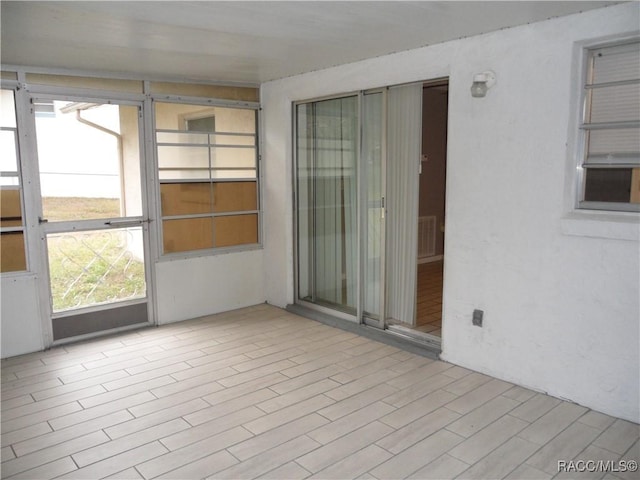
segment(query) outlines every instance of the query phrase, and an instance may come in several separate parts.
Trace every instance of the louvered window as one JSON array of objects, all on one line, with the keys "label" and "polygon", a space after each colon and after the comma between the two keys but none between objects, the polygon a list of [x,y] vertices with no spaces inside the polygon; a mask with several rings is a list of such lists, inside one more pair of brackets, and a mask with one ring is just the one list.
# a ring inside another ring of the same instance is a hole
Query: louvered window
[{"label": "louvered window", "polygon": [[640,42],[635,42],[589,50],[584,91],[584,115],[581,127],[584,133],[585,153],[582,166],[584,170],[581,207],[595,209],[640,211]]}]

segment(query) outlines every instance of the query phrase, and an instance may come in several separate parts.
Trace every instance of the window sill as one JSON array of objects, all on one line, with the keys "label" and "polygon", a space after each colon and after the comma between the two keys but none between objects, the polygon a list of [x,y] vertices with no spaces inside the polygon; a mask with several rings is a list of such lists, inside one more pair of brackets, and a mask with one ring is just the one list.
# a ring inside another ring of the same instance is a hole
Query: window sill
[{"label": "window sill", "polygon": [[158,258],[157,262],[160,263],[193,259],[205,257],[212,257],[229,254],[240,253],[244,253],[257,250],[263,250],[263,244],[251,244],[249,245],[245,245],[233,247],[221,247],[213,249],[199,250],[184,252],[180,252],[167,254],[163,254]]},{"label": "window sill", "polygon": [[590,210],[577,210],[569,213],[561,219],[561,232],[566,235],[596,238],[631,241],[640,241],[640,214],[632,212],[605,212]]}]

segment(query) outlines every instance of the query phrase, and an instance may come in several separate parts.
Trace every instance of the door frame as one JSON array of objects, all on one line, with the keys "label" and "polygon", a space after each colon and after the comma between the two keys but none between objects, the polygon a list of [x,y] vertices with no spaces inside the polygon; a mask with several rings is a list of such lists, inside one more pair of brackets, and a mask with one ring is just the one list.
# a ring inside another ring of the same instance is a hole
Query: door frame
[{"label": "door frame", "polygon": [[[31,185],[29,195],[25,195],[25,202],[31,203],[31,210],[35,213],[32,228],[37,238],[29,247],[38,259],[37,270],[40,274],[37,280],[38,298],[43,326],[43,340],[45,348],[66,343],[156,324],[155,271],[153,267],[157,255],[153,240],[154,232],[150,225],[155,215],[154,209],[150,207],[149,195],[152,190],[153,156],[147,144],[153,140],[148,135],[149,128],[147,124],[149,120],[145,114],[147,100],[144,96],[127,94],[117,96],[106,92],[46,87],[40,89],[25,89],[29,105],[28,126],[27,130],[29,158],[28,178]],[[43,218],[35,111],[32,107],[34,100],[58,100],[74,102],[85,102],[138,107],[138,127],[141,201],[142,215],[134,217],[123,217],[87,220],[80,228],[64,228],[72,225],[72,222],[41,223],[39,219]],[[53,319],[84,313],[97,312],[109,310],[105,305],[101,305],[81,308],[61,315],[54,313],[50,296],[51,289],[47,245],[47,234],[63,231],[112,230],[134,223],[142,227],[146,290],[146,302],[132,301],[115,302],[114,308],[129,304],[147,303],[147,321],[129,325],[54,340],[53,331]],[[115,224],[104,227],[112,219]]]},{"label": "door frame", "polygon": [[[445,283],[444,266],[446,259],[446,224],[448,197],[448,182],[449,176],[447,175],[449,155],[448,154],[450,130],[448,124],[450,115],[449,104],[449,98],[447,98],[446,110],[446,120],[445,125],[446,131],[444,152],[445,156],[444,163],[445,167],[444,192],[444,217],[445,227],[443,248],[443,252],[439,261],[443,262],[441,301],[441,324],[444,324],[444,299]],[[450,76],[444,76],[422,82],[423,88],[423,126],[421,134],[423,138],[425,134],[424,88],[447,87],[447,97],[448,97],[450,89]],[[430,341],[442,344],[442,333],[439,337],[426,333]],[[417,291],[418,283],[416,281],[416,296],[415,300],[416,306],[416,313],[413,326],[417,327],[417,304],[419,291]],[[419,207],[420,209],[420,200],[421,186],[419,186],[418,193],[418,217],[416,221],[420,218]],[[422,175],[422,160],[421,158],[420,172]],[[438,230],[439,225],[435,225]],[[424,137],[422,144],[424,145]]]},{"label": "door frame", "polygon": [[[390,88],[416,84],[420,85],[449,82],[449,77],[441,77],[436,79],[415,81],[375,88],[342,93],[292,102],[292,144],[293,172],[292,176],[293,208],[293,298],[295,304],[335,317],[383,330],[387,329],[388,312],[387,291],[388,284],[387,257],[387,198],[389,193],[387,189],[387,173],[389,165],[388,151],[388,92]],[[349,314],[307,301],[299,299],[299,276],[298,225],[299,195],[297,185],[298,163],[297,134],[297,106],[325,100],[335,99],[357,95],[359,103],[358,112],[359,116],[358,167],[358,195],[357,219],[359,253],[357,271],[358,277],[356,315]],[[362,245],[366,240],[364,217],[367,213],[361,204],[366,199],[364,189],[364,175],[361,168],[362,156],[363,126],[365,121],[363,100],[365,95],[383,92],[382,133],[383,152],[382,159],[382,187],[384,207],[384,217],[382,222],[381,257],[380,314],[378,319],[368,317],[364,313],[364,257]],[[416,295],[412,299],[414,306],[414,326],[416,319]]]}]

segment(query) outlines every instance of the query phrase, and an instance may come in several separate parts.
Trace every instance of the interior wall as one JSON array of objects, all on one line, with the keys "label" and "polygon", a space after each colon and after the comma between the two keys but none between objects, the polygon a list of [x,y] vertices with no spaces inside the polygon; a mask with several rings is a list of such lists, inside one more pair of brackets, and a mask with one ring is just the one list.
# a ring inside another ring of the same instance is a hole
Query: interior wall
[{"label": "interior wall", "polygon": [[446,151],[447,147],[447,119],[448,97],[447,90],[442,87],[424,87],[423,91],[422,144],[422,172],[420,176],[419,195],[419,216],[436,216],[436,243],[435,256],[444,255],[445,215]]},{"label": "interior wall", "polygon": [[[413,50],[266,83],[261,90],[264,128],[265,202],[265,291],[268,302],[281,306],[293,302],[292,102],[367,88],[450,77],[449,96],[446,247],[442,356],[444,360],[636,422],[640,420],[640,382],[639,327],[640,255],[638,215],[592,215],[571,211],[570,203],[575,167],[573,140],[577,126],[579,90],[576,69],[580,42],[638,31],[639,3],[624,4]],[[469,91],[474,74],[491,68],[498,80],[485,98],[472,98]],[[483,328],[472,326],[472,311],[477,308],[485,311]]]},{"label": "interior wall", "polygon": [[258,250],[247,251],[185,259],[157,262],[156,267],[157,315],[159,324],[165,324],[263,303],[265,299],[263,279],[263,250]]},{"label": "interior wall", "polygon": [[36,276],[28,273],[23,274],[5,275],[0,279],[0,290],[3,298],[0,303],[1,337],[1,359],[17,355],[38,351],[44,349],[44,343],[38,297],[38,291],[36,283]]}]

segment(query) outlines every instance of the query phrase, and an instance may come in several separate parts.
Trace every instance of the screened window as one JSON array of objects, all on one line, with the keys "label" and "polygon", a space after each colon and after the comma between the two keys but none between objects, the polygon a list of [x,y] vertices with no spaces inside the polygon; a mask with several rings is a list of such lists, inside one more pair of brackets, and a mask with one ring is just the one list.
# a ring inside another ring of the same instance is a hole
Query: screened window
[{"label": "screened window", "polygon": [[584,116],[582,126],[584,134],[584,151],[581,207],[595,209],[640,211],[640,42],[630,43],[588,50],[586,81],[584,87]]},{"label": "screened window", "polygon": [[205,107],[198,105],[156,102],[155,107],[156,135],[161,201],[163,248],[164,254],[255,244],[259,242],[258,232],[259,218],[257,128],[257,113],[255,109],[219,107]]},{"label": "screened window", "polygon": [[2,89],[0,100],[0,272],[26,271],[25,236],[19,154],[14,91]]}]

